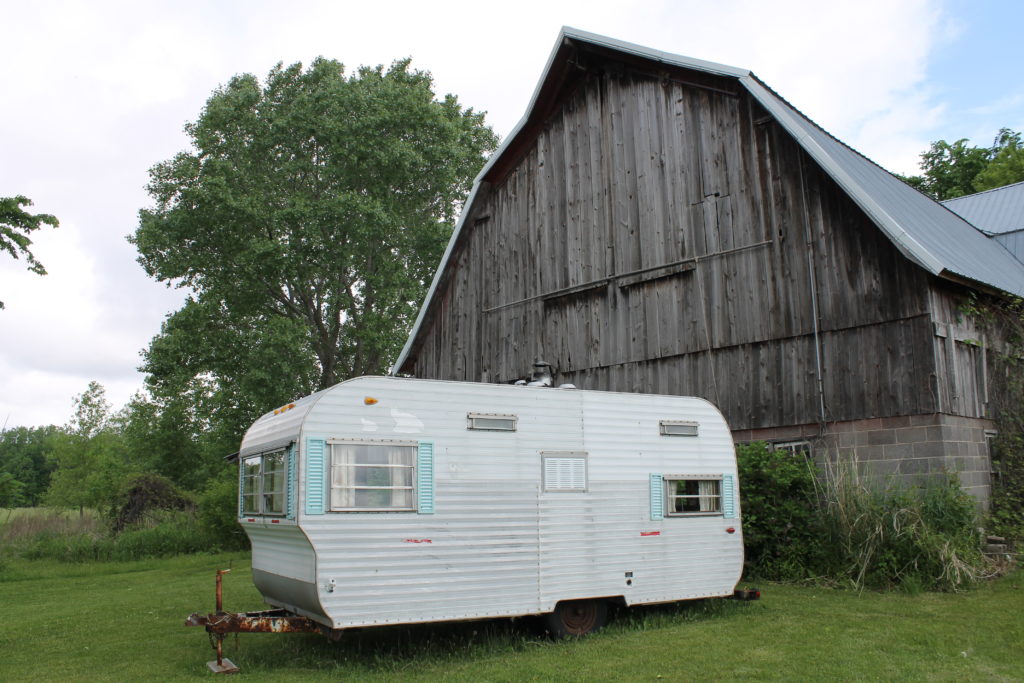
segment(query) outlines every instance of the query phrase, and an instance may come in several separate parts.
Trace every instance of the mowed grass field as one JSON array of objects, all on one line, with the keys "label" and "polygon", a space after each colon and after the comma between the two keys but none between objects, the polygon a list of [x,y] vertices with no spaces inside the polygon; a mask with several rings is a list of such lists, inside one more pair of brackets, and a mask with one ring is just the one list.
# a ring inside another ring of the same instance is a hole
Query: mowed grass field
[{"label": "mowed grass field", "polygon": [[[785,585],[762,585],[763,599],[758,602],[709,601],[696,604],[620,611],[606,630],[579,641],[552,642],[535,635],[525,619],[364,630],[333,644],[317,634],[245,634],[225,640],[226,655],[242,668],[241,678],[276,681],[402,680],[545,681],[770,679],[785,680],[1024,680],[1024,572],[1018,572],[965,594],[888,594]],[[225,607],[232,612],[264,608],[251,582],[248,553],[123,563],[67,564],[10,560],[0,567],[0,681],[182,680],[213,676],[204,664],[214,657],[204,630],[182,626],[188,613],[213,611],[215,569],[232,567],[225,579]]]}]

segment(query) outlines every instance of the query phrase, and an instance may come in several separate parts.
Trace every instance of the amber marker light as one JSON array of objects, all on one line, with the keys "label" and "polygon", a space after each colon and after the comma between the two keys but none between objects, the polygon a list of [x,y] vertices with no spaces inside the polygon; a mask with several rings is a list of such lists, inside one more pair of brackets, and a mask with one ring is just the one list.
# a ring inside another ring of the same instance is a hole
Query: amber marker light
[{"label": "amber marker light", "polygon": [[373,405],[378,403],[378,399],[371,397],[365,397],[364,400],[364,404],[369,405]]}]

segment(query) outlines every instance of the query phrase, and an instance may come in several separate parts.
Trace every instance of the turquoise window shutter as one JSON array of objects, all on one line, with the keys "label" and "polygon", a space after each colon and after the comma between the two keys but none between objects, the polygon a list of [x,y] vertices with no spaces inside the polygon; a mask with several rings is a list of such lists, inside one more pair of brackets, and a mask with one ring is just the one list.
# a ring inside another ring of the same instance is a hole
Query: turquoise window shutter
[{"label": "turquoise window shutter", "polygon": [[305,494],[305,515],[323,515],[325,511],[326,495],[326,440],[309,438],[306,445],[305,470],[306,489]]},{"label": "turquoise window shutter", "polygon": [[721,489],[723,517],[727,519],[735,518],[736,514],[735,495],[735,488],[734,475],[727,474],[722,477]]},{"label": "turquoise window shutter", "polygon": [[421,514],[433,514],[435,510],[434,505],[434,442],[419,442],[417,460],[417,490],[418,502],[417,511]]},{"label": "turquoise window shutter", "polygon": [[238,518],[243,518],[243,504],[244,482],[244,462],[240,456],[238,462],[239,471],[238,476],[238,499],[237,514]]},{"label": "turquoise window shutter", "polygon": [[664,517],[664,493],[663,476],[659,474],[650,474],[650,516],[651,520],[662,520]]},{"label": "turquoise window shutter", "polygon": [[296,499],[297,477],[297,444],[292,443],[287,450],[286,455],[287,462],[286,467],[287,476],[286,483],[286,519],[295,519],[297,503]]}]

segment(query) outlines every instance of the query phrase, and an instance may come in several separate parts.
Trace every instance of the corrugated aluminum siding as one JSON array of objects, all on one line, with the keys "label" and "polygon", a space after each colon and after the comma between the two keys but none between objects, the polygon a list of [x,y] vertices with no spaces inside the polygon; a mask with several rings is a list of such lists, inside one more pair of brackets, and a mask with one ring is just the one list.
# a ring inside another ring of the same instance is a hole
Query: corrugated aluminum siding
[{"label": "corrugated aluminum siding", "polygon": [[[719,516],[650,520],[650,473],[736,474],[731,435],[716,408],[698,399],[388,378],[359,378],[329,389],[306,415],[299,444],[303,449],[308,439],[357,438],[433,441],[435,492],[433,515],[404,512],[304,514],[301,499],[299,523],[315,550],[317,595],[335,627],[505,616],[551,611],[557,601],[575,598],[623,596],[629,604],[732,594],[742,566],[742,534],[726,534],[724,528],[740,524]],[[587,452],[587,492],[543,492],[541,451]],[[466,415],[471,412],[516,414],[519,418],[516,432],[468,431]],[[660,437],[658,420],[685,419],[701,422],[701,437]],[[304,467],[299,464],[299,491],[305,490]],[[363,396],[378,398],[378,404],[365,406]],[[633,572],[631,587],[626,584],[626,572]]]},{"label": "corrugated aluminum siding", "polygon": [[240,457],[287,445],[297,440],[300,428],[308,412],[316,402],[329,388],[297,400],[292,404],[294,407],[278,412],[270,411],[259,418],[247,431],[243,438],[240,450]]}]

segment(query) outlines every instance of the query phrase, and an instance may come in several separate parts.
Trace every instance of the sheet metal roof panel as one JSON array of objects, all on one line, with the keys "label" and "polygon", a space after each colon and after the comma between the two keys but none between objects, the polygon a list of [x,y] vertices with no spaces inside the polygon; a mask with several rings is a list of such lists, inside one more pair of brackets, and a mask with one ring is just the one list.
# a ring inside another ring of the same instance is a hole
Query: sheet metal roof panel
[{"label": "sheet metal roof panel", "polygon": [[876,164],[830,135],[754,78],[740,80],[795,138],[801,145],[874,221],[906,256],[934,274],[946,272],[1019,295],[1024,295],[1024,266],[1001,245],[991,240],[952,211],[906,184]]},{"label": "sheet metal roof panel", "polygon": [[946,200],[942,204],[962,217],[978,228],[990,233],[1003,233],[1024,229],[1024,181],[1013,184],[962,197]]},{"label": "sheet metal roof panel", "polygon": [[1024,262],[1024,229],[1015,231],[1002,233],[994,235],[990,238],[1000,243],[1016,258],[1020,261]]}]

